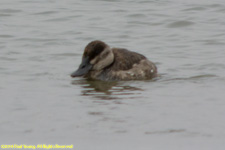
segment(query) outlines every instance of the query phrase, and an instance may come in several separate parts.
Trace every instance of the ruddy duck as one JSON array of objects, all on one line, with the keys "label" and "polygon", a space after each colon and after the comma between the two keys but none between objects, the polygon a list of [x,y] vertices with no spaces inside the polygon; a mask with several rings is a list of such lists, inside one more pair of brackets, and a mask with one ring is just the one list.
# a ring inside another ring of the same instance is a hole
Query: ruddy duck
[{"label": "ruddy duck", "polygon": [[106,81],[131,80],[141,80],[150,79],[157,76],[157,68],[154,63],[150,61],[144,56],[135,52],[130,51],[122,48],[110,48],[108,45],[101,41],[96,40],[89,43],[86,47],[83,54],[82,61],[79,67],[76,71],[71,74],[71,77],[77,77],[82,76],[89,79],[94,79]]}]

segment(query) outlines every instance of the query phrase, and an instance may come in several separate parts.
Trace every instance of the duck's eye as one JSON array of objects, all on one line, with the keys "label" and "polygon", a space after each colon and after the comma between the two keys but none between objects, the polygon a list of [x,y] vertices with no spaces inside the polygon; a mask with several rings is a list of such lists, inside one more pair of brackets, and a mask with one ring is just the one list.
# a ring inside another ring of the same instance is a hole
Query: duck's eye
[{"label": "duck's eye", "polygon": [[81,67],[82,69],[85,68],[86,65],[82,65]]}]

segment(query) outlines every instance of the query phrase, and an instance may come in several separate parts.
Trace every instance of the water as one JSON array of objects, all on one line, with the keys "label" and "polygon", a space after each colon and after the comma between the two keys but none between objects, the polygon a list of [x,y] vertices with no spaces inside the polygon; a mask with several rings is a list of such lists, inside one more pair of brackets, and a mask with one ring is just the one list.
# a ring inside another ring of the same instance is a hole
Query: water
[{"label": "water", "polygon": [[[0,0],[0,104],[0,144],[73,144],[75,149],[88,150],[92,149],[145,150],[153,149],[162,150],[206,150],[211,149],[223,150],[225,146],[225,59],[225,1],[219,0],[184,1],[174,0],[148,1],[142,0],[138,1],[126,0],[122,1],[112,0],[95,0],[91,1],[77,0],[58,1],[48,0],[31,1],[27,0]],[[96,81],[89,81],[80,78],[71,79],[69,74],[78,68],[84,48],[90,41],[97,39],[102,40],[111,46],[126,48],[143,54],[156,64],[161,76],[155,80],[145,81],[128,81],[107,83]]]}]

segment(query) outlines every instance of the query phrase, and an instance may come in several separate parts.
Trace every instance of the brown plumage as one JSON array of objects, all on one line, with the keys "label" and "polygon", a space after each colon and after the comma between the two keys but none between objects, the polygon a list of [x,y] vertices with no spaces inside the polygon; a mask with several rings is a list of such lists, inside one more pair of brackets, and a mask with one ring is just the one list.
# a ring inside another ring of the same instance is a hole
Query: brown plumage
[{"label": "brown plumage", "polygon": [[114,62],[111,69],[117,71],[124,70],[128,70],[132,68],[133,66],[133,64],[138,64],[141,60],[146,59],[145,56],[142,55],[135,52],[129,51],[125,49],[117,48],[113,48],[112,50],[114,54]]},{"label": "brown plumage", "polygon": [[91,41],[86,47],[82,58],[82,62],[78,69],[78,70],[71,74],[72,77],[82,76],[87,78],[90,79],[95,79],[108,81],[117,80],[141,80],[150,79],[157,76],[157,69],[155,65],[155,64],[150,61],[144,56],[135,52],[120,48],[110,48],[108,45],[101,41]]}]

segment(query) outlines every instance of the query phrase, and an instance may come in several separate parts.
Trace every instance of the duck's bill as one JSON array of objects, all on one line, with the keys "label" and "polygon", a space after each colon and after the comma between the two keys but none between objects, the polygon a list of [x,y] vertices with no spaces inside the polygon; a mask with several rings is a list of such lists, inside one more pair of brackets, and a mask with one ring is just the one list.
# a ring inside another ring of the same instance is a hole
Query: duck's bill
[{"label": "duck's bill", "polygon": [[89,62],[89,59],[88,58],[84,58],[82,61],[82,62],[79,67],[78,70],[77,70],[71,74],[71,77],[78,77],[86,75],[92,68],[92,66]]}]

